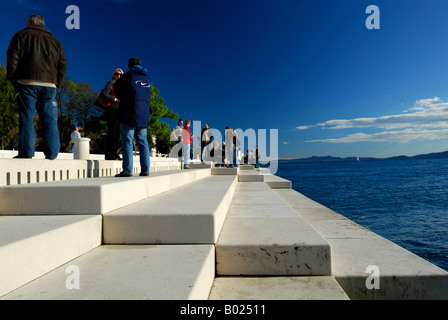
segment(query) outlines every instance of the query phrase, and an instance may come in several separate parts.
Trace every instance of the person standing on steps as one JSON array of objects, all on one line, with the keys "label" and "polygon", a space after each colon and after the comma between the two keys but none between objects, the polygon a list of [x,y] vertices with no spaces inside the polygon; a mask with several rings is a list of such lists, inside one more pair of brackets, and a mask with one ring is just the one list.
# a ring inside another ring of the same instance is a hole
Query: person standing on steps
[{"label": "person standing on steps", "polygon": [[212,142],[214,141],[214,137],[212,131],[207,123],[206,125],[205,123],[204,127],[201,132],[201,157],[200,155],[201,162],[208,160],[209,154],[209,152],[212,146]]},{"label": "person standing on steps", "polygon": [[170,141],[175,141],[177,142],[176,146],[172,149],[172,157],[177,157],[180,162],[183,158],[182,154],[183,150],[182,141],[182,133],[184,125],[184,121],[183,119],[179,119],[178,121],[178,125],[172,130],[170,137]]},{"label": "person standing on steps", "polygon": [[194,136],[190,133],[190,129],[191,121],[186,119],[184,128],[182,132],[183,153],[184,159],[184,169],[190,169],[189,165],[190,157],[190,152],[191,144],[193,140]]},{"label": "person standing on steps", "polygon": [[74,153],[74,148],[76,140],[77,139],[81,138],[81,135],[79,131],[80,129],[79,127],[75,127],[75,129],[71,134],[71,153]]},{"label": "person standing on steps", "polygon": [[114,93],[114,85],[117,80],[123,75],[123,70],[119,68],[114,71],[114,72],[110,81],[106,84],[105,88],[101,91],[101,95],[106,102],[111,103],[109,107],[105,108],[105,112],[107,120],[108,127],[108,131],[106,139],[106,143],[105,160],[122,160],[118,154],[119,144],[120,131],[118,119],[118,110],[120,102],[116,97]]},{"label": "person standing on steps", "polygon": [[122,76],[115,82],[114,87],[115,95],[120,101],[118,112],[122,143],[123,171],[115,177],[131,177],[133,173],[133,140],[135,137],[140,155],[141,176],[148,176],[150,171],[150,161],[149,146],[147,136],[147,128],[149,123],[151,92],[151,87],[150,82],[147,76],[148,72],[147,68],[143,67],[140,59],[136,58],[131,58],[128,65],[129,71]]},{"label": "person standing on steps", "polygon": [[40,119],[43,135],[43,149],[46,159],[53,160],[57,158],[60,150],[60,139],[58,127],[58,105],[56,99],[57,88],[61,85],[67,70],[67,64],[65,54],[61,43],[45,26],[45,19],[40,15],[33,15],[28,18],[26,28],[16,33],[12,39],[7,51],[7,77],[15,87],[19,114],[19,152],[17,158],[32,158],[35,154],[36,133],[34,129],[34,117],[36,109]]}]

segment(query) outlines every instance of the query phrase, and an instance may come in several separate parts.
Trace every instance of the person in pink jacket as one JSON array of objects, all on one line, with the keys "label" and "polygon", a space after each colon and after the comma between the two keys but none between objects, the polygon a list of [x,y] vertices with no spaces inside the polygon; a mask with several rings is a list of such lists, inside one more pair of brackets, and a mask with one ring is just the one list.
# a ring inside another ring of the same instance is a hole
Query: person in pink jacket
[{"label": "person in pink jacket", "polygon": [[184,163],[184,169],[190,169],[189,167],[190,153],[191,143],[194,137],[190,132],[190,128],[191,122],[190,120],[185,120],[185,125],[182,131],[182,136]]}]

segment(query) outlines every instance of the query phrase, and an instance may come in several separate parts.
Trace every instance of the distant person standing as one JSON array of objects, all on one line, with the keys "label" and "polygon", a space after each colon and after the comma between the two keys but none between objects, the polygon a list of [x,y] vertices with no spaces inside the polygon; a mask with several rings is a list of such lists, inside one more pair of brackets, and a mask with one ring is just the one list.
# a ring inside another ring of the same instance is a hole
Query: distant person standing
[{"label": "distant person standing", "polygon": [[171,132],[170,141],[173,141],[182,142],[182,132],[184,124],[184,123],[183,119],[179,119],[178,124]]},{"label": "distant person standing", "polygon": [[258,147],[257,145],[255,148],[255,167],[258,168],[260,167],[260,163],[259,161],[260,157]]},{"label": "distant person standing", "polygon": [[106,84],[104,89],[101,91],[101,95],[104,100],[110,104],[110,106],[105,108],[105,112],[107,120],[108,127],[108,131],[106,139],[106,143],[105,160],[122,160],[118,154],[119,145],[120,131],[118,117],[118,110],[120,102],[116,97],[114,91],[114,85],[117,80],[123,75],[123,70],[119,68],[114,71],[114,72],[110,81]]},{"label": "distant person standing", "polygon": [[180,162],[182,159],[182,147],[183,149],[182,142],[182,133],[184,124],[184,120],[183,119],[179,119],[178,121],[178,125],[172,130],[170,137],[170,141],[175,141],[177,142],[176,146],[172,149],[171,153],[172,157],[177,157]]},{"label": "distant person standing", "polygon": [[212,143],[214,139],[212,131],[210,129],[208,124],[205,124],[201,132],[201,161],[203,161],[208,160],[209,152]]},{"label": "distant person standing", "polygon": [[194,136],[190,133],[190,129],[191,121],[186,119],[184,128],[182,132],[183,153],[184,159],[184,169],[190,169],[189,165],[190,157],[190,152],[191,144],[193,140]]},{"label": "distant person standing", "polygon": [[13,84],[16,90],[19,115],[19,154],[16,158],[32,158],[35,154],[36,135],[33,122],[36,109],[40,119],[43,135],[43,151],[47,159],[53,160],[57,158],[60,150],[60,140],[58,126],[58,105],[56,101],[56,93],[64,78],[67,70],[66,58],[61,44],[45,26],[45,19],[39,15],[31,15],[27,22],[27,27],[15,34],[9,46],[7,53],[7,77]]},{"label": "distant person standing", "polygon": [[76,140],[77,139],[81,138],[81,136],[79,132],[80,128],[76,127],[75,126],[75,130],[71,133],[71,153],[74,153],[74,147]]},{"label": "distant person standing", "polygon": [[116,177],[131,177],[133,173],[133,140],[135,137],[140,155],[141,176],[148,176],[150,171],[150,163],[149,146],[147,138],[147,129],[149,122],[150,109],[151,89],[150,81],[147,76],[149,71],[143,66],[141,60],[137,58],[131,58],[128,65],[129,71],[122,76],[114,84],[115,95],[120,101],[118,112],[118,118],[120,123],[120,127],[122,143],[123,169],[121,173],[116,175]]},{"label": "distant person standing", "polygon": [[232,159],[230,167],[231,165],[231,167],[236,166],[234,167],[239,167],[239,147],[240,143],[238,135],[236,131],[236,130],[233,129],[232,132],[232,143],[233,141],[232,148],[231,157]]}]

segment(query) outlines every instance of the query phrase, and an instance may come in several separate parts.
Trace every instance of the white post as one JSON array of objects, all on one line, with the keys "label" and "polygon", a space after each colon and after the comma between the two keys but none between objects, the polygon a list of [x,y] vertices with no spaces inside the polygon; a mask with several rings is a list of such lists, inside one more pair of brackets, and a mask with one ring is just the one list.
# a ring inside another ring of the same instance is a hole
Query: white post
[{"label": "white post", "polygon": [[77,138],[76,140],[75,138],[74,153],[74,159],[82,160],[86,160],[90,158],[90,141],[92,141],[88,138]]}]

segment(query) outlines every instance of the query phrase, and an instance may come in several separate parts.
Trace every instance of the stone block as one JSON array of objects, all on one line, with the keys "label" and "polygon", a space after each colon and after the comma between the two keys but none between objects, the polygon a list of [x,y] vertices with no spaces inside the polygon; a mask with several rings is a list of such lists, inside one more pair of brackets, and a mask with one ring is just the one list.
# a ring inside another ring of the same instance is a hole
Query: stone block
[{"label": "stone block", "polygon": [[237,183],[237,176],[212,176],[147,199],[104,215],[104,243],[109,244],[172,244],[176,243],[187,244],[214,244],[217,240],[228,211]]},{"label": "stone block", "polygon": [[[180,245],[178,246],[102,246],[87,253],[28,284],[2,297],[3,300],[207,300],[215,274],[213,245],[200,245],[196,246]],[[72,275],[65,272],[69,266],[76,267],[79,272],[79,289],[70,289],[66,287],[67,278]]]},{"label": "stone block", "polygon": [[210,176],[210,170],[180,170],[151,173],[149,177],[142,177],[118,178],[112,177],[65,181],[60,181],[42,184],[36,184],[0,187],[0,215],[88,215],[103,214],[184,185],[190,182]]},{"label": "stone block", "polygon": [[27,217],[0,217],[0,296],[5,294],[33,280],[71,260],[101,245],[102,227],[102,221],[101,216],[31,216]]}]

